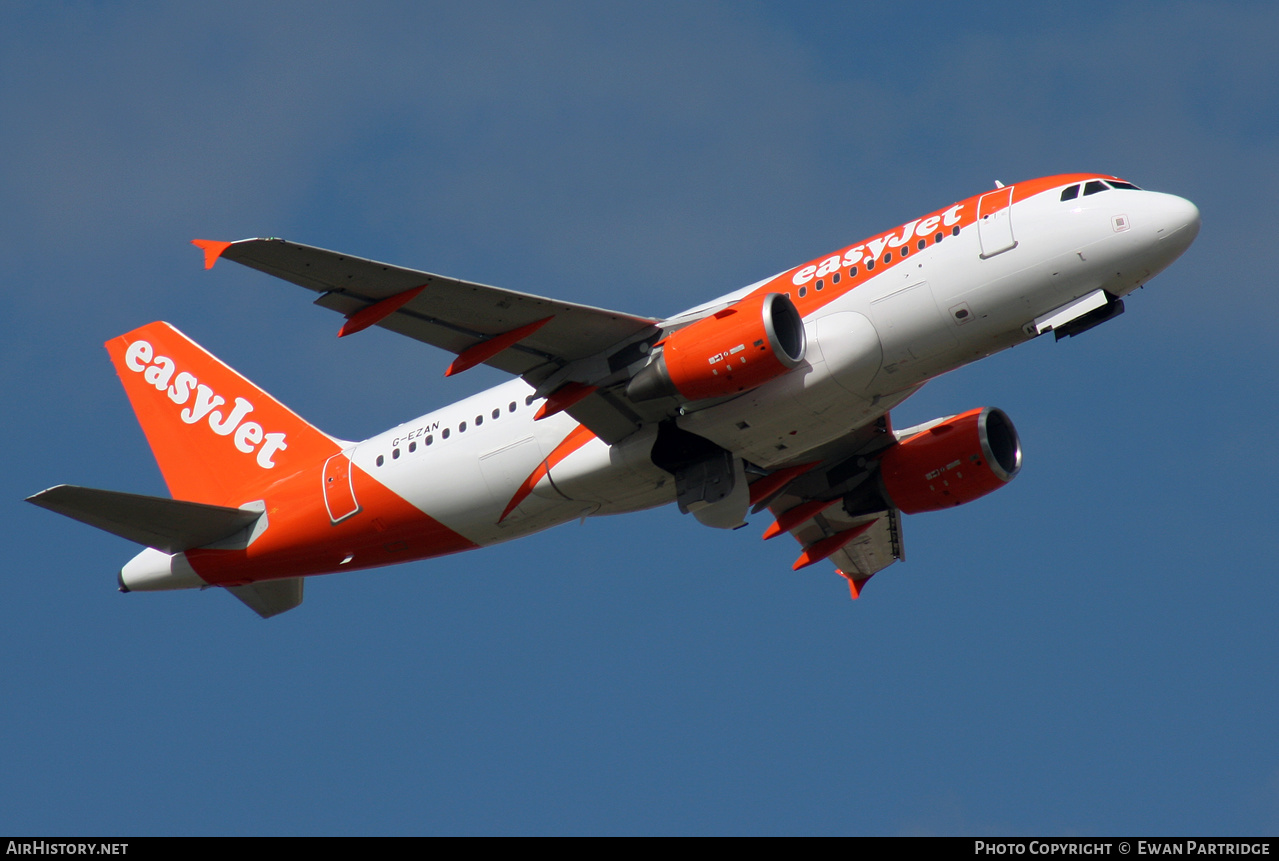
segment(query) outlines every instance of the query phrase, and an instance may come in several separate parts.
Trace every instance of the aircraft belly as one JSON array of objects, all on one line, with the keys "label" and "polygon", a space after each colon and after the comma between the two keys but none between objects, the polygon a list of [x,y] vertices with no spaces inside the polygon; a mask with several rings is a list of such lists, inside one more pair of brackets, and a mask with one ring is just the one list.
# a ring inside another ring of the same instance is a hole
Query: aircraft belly
[{"label": "aircraft belly", "polygon": [[787,374],[733,400],[707,409],[689,413],[678,419],[681,428],[704,437],[739,456],[760,466],[769,467],[792,460],[801,453],[841,437],[879,416],[884,411],[868,399],[851,394],[830,371],[826,362],[806,363]]},{"label": "aircraft belly", "polygon": [[[970,310],[972,322],[960,329],[964,344],[985,348],[981,355],[1024,341],[1028,337],[1021,328],[1036,317],[1063,304],[1100,288],[1106,280],[1106,268],[1094,264],[1095,248],[1100,242],[1077,247],[1029,267],[1005,268],[1003,272],[993,271],[989,280],[945,300],[951,308],[963,307]],[[984,262],[995,264],[998,259]]]}]

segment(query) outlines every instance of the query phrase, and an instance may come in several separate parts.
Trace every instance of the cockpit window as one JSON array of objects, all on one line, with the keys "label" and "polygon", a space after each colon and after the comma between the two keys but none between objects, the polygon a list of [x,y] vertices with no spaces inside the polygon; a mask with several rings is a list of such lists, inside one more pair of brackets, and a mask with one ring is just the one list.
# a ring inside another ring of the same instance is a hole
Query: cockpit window
[{"label": "cockpit window", "polygon": [[[1124,181],[1111,179],[1106,181],[1098,180],[1093,180],[1082,185],[1082,195],[1086,196],[1095,194],[1112,189],[1141,190],[1138,186]],[[1059,200],[1066,201],[1075,199],[1080,196],[1081,185],[1077,184],[1063,189]]]}]

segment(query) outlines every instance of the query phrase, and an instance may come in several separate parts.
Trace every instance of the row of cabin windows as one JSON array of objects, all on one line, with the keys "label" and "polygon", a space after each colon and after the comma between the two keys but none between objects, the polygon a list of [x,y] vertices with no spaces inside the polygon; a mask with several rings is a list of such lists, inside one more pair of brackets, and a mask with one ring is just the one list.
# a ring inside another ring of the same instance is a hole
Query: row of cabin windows
[{"label": "row of cabin windows", "polygon": [[[440,439],[445,440],[450,438],[452,429],[446,427],[440,431]],[[433,434],[427,434],[422,441],[424,446],[431,446],[435,440]],[[483,414],[477,414],[474,419],[474,426],[478,427],[483,425],[485,418]],[[408,443],[407,449],[408,453],[415,453],[418,447],[418,442],[414,440]],[[494,408],[491,412],[491,419],[495,420],[499,418],[502,413],[501,408]],[[391,459],[398,459],[401,455],[401,450],[398,446],[391,450]],[[467,429],[468,423],[462,420],[457,427],[457,433],[464,433]],[[385,455],[378,455],[375,462],[379,468],[385,464]],[[507,412],[512,413],[517,410],[517,403],[513,401],[508,404]],[[532,394],[524,398],[525,406],[531,406],[535,398]]]},{"label": "row of cabin windows", "polygon": [[[910,245],[903,245],[898,253],[900,257],[906,258],[910,253]],[[938,231],[933,238],[933,244],[941,243],[944,239],[946,233]],[[889,264],[893,258],[893,251],[888,251],[883,255],[882,264]],[[927,238],[920,238],[916,243],[918,250],[924,250],[928,244]],[[836,272],[831,275],[831,285],[840,283],[842,273]],[[847,273],[847,277],[852,278],[856,277],[858,273],[858,266],[851,266]],[[865,267],[867,272],[873,271],[877,262],[873,259],[866,262]],[[818,279],[814,285],[815,291],[822,291],[825,285],[823,279]],[[807,284],[799,288],[798,295],[801,299],[807,295]],[[951,228],[951,236],[958,236],[960,232],[959,224]]]},{"label": "row of cabin windows", "polygon": [[1092,180],[1085,183],[1072,185],[1062,190],[1060,201],[1072,200],[1081,196],[1080,192],[1082,187],[1082,196],[1087,196],[1113,189],[1140,190],[1136,185],[1118,180]]}]

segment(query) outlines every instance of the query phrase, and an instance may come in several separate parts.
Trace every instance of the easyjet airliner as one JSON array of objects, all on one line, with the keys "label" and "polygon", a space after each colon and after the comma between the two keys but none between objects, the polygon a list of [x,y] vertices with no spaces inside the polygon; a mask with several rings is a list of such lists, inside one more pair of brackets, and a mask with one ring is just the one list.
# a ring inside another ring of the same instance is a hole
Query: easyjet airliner
[{"label": "easyjet airliner", "polygon": [[450,554],[504,541],[582,517],[635,511],[672,502],[706,526],[732,530],[766,507],[774,517],[763,539],[789,532],[801,546],[794,569],[829,560],[856,598],[869,577],[904,557],[902,515],[962,505],[1005,485],[1021,468],[1020,440],[1008,415],[987,406],[906,429],[893,428],[888,412],[934,376],[1049,332],[1056,338],[1078,334],[1123,313],[1124,297],[1175,261],[1197,236],[1201,217],[1193,203],[1104,175],[1071,173],[989,190],[666,319],[653,319],[501,289],[269,238],[227,242],[196,240],[208,268],[223,257],[319,293],[316,303],[346,316],[339,337],[376,325],[457,354],[445,374],[456,374],[483,362],[516,378],[360,442],[343,440],[318,430],[165,322],[150,323],[105,344],[173,496],[167,499],[62,484],[35,495],[29,501],[146,546],[118,573],[121,592],[223,587],[265,618],[299,605],[305,577]]}]

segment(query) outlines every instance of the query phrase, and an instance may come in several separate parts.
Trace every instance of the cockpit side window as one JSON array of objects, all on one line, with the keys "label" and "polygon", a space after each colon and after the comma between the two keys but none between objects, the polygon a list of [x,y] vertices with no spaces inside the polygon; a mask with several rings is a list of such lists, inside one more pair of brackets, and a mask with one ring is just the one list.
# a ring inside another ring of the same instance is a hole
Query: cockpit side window
[{"label": "cockpit side window", "polygon": [[1065,201],[1075,199],[1079,194],[1080,186],[1077,184],[1067,188],[1062,191],[1060,199],[1061,201]]},{"label": "cockpit side window", "polygon": [[1124,181],[1116,180],[1109,180],[1108,183],[1111,187],[1116,189],[1137,190],[1141,190],[1138,186]]},{"label": "cockpit side window", "polygon": [[1104,182],[1098,180],[1094,180],[1085,184],[1084,188],[1083,195],[1086,196],[1106,191],[1108,188]]}]

